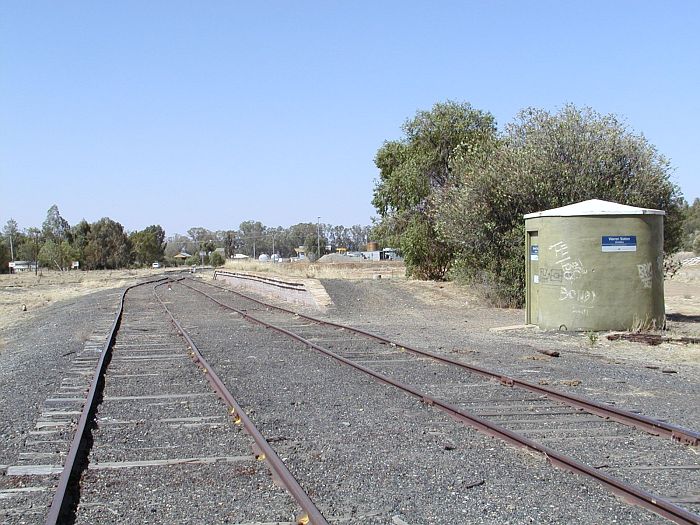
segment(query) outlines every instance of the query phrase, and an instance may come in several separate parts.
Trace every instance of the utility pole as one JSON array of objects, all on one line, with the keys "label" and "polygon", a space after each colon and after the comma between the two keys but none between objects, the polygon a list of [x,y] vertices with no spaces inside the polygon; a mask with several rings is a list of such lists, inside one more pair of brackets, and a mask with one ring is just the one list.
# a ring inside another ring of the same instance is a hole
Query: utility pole
[{"label": "utility pole", "polygon": [[320,251],[320,216],[317,216],[317,260],[321,258]]}]

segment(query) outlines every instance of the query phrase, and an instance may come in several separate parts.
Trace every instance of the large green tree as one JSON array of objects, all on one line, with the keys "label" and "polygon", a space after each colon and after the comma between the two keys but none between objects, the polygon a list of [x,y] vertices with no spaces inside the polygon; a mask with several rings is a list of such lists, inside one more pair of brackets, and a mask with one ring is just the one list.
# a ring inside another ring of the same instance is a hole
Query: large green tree
[{"label": "large green tree", "polygon": [[8,273],[9,269],[8,263],[10,262],[11,258],[9,247],[4,243],[0,243],[0,273]]},{"label": "large green tree", "polygon": [[154,262],[161,261],[164,259],[166,245],[165,240],[165,233],[160,225],[151,225],[143,230],[132,233],[129,237],[133,253],[133,257],[136,263],[142,265],[149,265]]},{"label": "large green tree", "polygon": [[17,252],[18,259],[32,262],[35,266],[35,273],[38,273],[38,256],[44,240],[41,230],[35,227],[31,227],[26,229],[25,233],[20,236],[20,241]]},{"label": "large green tree", "polygon": [[85,250],[89,241],[89,234],[91,230],[91,225],[84,218],[80,222],[71,228],[72,246],[74,248],[76,257],[80,262],[83,267],[85,264]]},{"label": "large green tree", "polygon": [[524,248],[523,215],[594,198],[636,206],[666,210],[664,247],[668,254],[680,247],[683,200],[678,187],[670,181],[670,163],[642,136],[632,132],[614,116],[598,114],[591,109],[568,105],[555,113],[534,109],[522,111],[514,123],[508,125],[498,147],[486,157],[459,155],[454,158],[455,183],[441,189],[436,199],[436,218],[441,239],[454,246],[458,265],[471,278],[487,284],[498,299],[512,305],[522,304],[524,295]]},{"label": "large green tree", "polygon": [[43,266],[56,269],[60,271],[64,271],[70,268],[71,262],[77,258],[79,254],[78,250],[66,240],[60,241],[49,238],[45,240],[39,251],[38,256],[39,263]]},{"label": "large green tree", "polygon": [[448,102],[435,104],[431,111],[420,111],[403,125],[404,136],[401,140],[385,142],[376,154],[375,163],[380,170],[379,179],[375,187],[372,202],[381,219],[374,229],[374,235],[384,244],[400,248],[404,254],[408,274],[417,278],[443,279],[453,259],[452,247],[438,238],[435,228],[433,197],[436,191],[452,183],[452,158],[459,153],[473,155],[478,152],[491,150],[495,141],[495,120],[491,114],[473,108],[469,103]]},{"label": "large green tree", "polygon": [[61,216],[57,205],[53,204],[49,209],[45,220],[42,225],[42,234],[46,240],[52,240],[60,244],[62,241],[66,240],[70,242],[72,239],[70,224]]},{"label": "large green tree", "polygon": [[131,246],[128,237],[121,224],[108,218],[103,218],[89,226],[90,230],[87,236],[87,244],[84,251],[85,264],[88,269],[114,269],[126,267],[131,263]]},{"label": "large green tree", "polygon": [[13,219],[11,217],[3,228],[3,232],[8,243],[11,260],[14,260],[15,256],[15,246],[17,245],[17,241],[19,232],[19,228],[17,222]]}]

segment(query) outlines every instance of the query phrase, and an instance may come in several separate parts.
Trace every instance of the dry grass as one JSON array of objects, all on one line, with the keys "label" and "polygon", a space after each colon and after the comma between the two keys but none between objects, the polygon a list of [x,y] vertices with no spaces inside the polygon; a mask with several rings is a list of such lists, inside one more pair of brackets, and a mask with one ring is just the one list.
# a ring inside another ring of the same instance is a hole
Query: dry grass
[{"label": "dry grass", "polygon": [[260,262],[248,260],[237,261],[227,260],[224,269],[228,271],[237,271],[272,274],[287,277],[322,279],[366,279],[381,275],[384,278],[405,279],[405,267],[403,262],[387,261],[365,261],[336,263],[332,262],[312,263],[304,261],[285,263]]},{"label": "dry grass", "polygon": [[30,319],[44,307],[53,303],[107,289],[122,288],[134,282],[137,278],[152,275],[158,271],[149,270],[89,271],[81,271],[61,272],[49,270],[42,270],[38,276],[33,273],[6,274],[0,275],[0,329],[10,326],[21,320]]}]

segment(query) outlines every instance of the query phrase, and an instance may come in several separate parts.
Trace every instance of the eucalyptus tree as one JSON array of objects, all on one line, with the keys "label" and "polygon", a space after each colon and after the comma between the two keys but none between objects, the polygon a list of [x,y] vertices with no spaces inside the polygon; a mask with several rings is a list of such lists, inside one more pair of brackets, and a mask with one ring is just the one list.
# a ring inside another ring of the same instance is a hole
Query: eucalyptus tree
[{"label": "eucalyptus tree", "polygon": [[457,152],[469,153],[490,148],[494,142],[496,130],[494,117],[490,113],[474,109],[469,103],[449,102],[434,104],[430,111],[420,111],[403,125],[404,136],[399,140],[385,142],[376,154],[375,163],[380,170],[379,179],[375,187],[372,202],[380,217],[380,222],[374,227],[374,234],[385,244],[401,248],[405,258],[408,274],[420,278],[443,279],[452,261],[453,253],[450,245],[438,239],[435,228],[433,196],[437,190],[450,184],[453,178],[452,169],[452,159]]},{"label": "eucalyptus tree", "polygon": [[17,222],[11,217],[7,222],[3,229],[4,234],[9,244],[11,261],[15,261],[15,240],[17,237],[19,232],[19,228]]},{"label": "eucalyptus tree", "polygon": [[121,224],[108,218],[103,218],[91,225],[87,238],[87,244],[85,248],[85,261],[88,269],[114,269],[128,267],[132,260],[131,245],[128,237]]},{"label": "eucalyptus tree", "polygon": [[71,229],[69,223],[61,216],[57,205],[53,204],[47,212],[46,218],[42,225],[42,233],[45,239],[55,241],[59,243],[65,240],[71,242]]}]

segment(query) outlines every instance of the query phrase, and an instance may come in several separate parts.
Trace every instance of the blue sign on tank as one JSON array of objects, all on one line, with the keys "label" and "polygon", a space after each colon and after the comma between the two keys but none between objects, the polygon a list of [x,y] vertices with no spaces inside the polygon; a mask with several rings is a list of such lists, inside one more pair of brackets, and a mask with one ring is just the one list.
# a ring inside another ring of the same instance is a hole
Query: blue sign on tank
[{"label": "blue sign on tank", "polygon": [[636,252],[637,244],[636,236],[633,235],[629,236],[618,235],[616,236],[602,236],[601,246],[603,252]]}]

